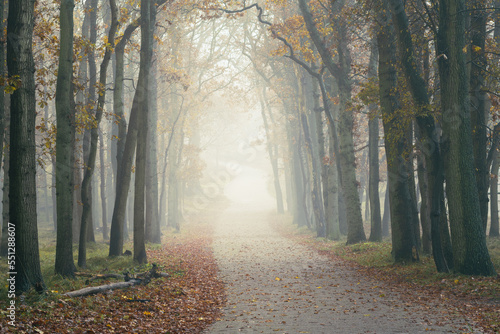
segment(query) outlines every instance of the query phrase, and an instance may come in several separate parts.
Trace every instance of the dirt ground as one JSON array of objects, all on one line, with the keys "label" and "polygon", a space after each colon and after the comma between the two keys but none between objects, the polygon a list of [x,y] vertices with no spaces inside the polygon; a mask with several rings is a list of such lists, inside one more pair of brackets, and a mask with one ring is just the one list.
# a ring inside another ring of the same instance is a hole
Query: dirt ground
[{"label": "dirt ground", "polygon": [[222,319],[211,326],[207,333],[354,333],[480,333],[464,320],[436,304],[426,310],[419,306],[408,303],[404,296],[391,291],[390,287],[361,275],[340,261],[333,261],[308,248],[279,235],[269,224],[274,208],[274,199],[267,194],[266,180],[257,169],[233,180],[226,189],[226,195],[232,203],[220,216],[216,223],[213,247],[220,271],[220,278],[225,282],[228,302]]}]

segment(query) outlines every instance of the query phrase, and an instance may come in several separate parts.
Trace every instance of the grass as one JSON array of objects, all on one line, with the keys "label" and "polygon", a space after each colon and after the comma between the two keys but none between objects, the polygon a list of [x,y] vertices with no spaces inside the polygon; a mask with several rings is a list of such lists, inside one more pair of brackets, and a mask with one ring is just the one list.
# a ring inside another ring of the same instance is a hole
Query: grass
[{"label": "grass", "polygon": [[[48,292],[52,292],[52,294],[46,294],[28,293],[25,297],[25,302],[41,302],[47,299],[47,296],[57,294],[79,289],[88,286],[86,283],[88,277],[78,275],[72,279],[62,277],[54,273],[55,254],[56,245],[55,234],[50,227],[42,226],[39,230],[39,250],[41,270]],[[96,235],[97,242],[93,242],[87,243],[87,268],[83,269],[77,267],[77,272],[93,275],[108,273],[114,273],[121,274],[126,271],[131,275],[149,270],[152,264],[147,264],[139,265],[133,261],[133,256],[108,257],[109,245],[102,240],[102,235]],[[0,261],[0,280],[6,283],[8,269],[7,268],[7,261]],[[4,284],[0,286],[0,304],[7,302],[7,286]],[[182,275],[183,272],[174,267],[162,269],[172,275]],[[159,250],[163,246],[156,244],[147,244],[147,250]],[[75,265],[78,259],[78,245],[73,245],[73,253]],[[124,244],[124,250],[129,249],[133,249],[132,241],[126,241]],[[172,263],[179,262],[175,259],[172,259]],[[96,281],[95,286],[103,283]],[[52,301],[50,297],[48,301]]]}]

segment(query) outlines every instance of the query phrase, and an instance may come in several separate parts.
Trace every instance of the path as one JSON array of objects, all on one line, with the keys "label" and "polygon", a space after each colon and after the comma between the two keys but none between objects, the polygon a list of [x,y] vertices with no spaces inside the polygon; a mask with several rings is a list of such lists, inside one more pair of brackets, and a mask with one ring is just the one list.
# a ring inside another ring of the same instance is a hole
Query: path
[{"label": "path", "polygon": [[226,194],[233,202],[221,215],[217,223],[213,247],[220,270],[220,277],[226,284],[228,301],[223,318],[211,327],[207,333],[342,333],[464,333],[458,327],[459,323],[451,324],[443,322],[440,309],[431,309],[432,314],[425,314],[416,306],[407,305],[400,296],[364,277],[360,277],[342,263],[336,263],[307,248],[278,235],[268,224],[274,210],[274,200],[267,195],[265,176],[257,170],[249,170],[246,176],[237,177],[226,189]]}]

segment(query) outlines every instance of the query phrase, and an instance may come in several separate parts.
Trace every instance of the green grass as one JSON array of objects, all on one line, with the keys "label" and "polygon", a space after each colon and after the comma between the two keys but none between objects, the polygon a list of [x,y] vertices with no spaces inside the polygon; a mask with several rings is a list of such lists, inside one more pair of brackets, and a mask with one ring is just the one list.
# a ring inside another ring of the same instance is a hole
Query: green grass
[{"label": "green grass", "polygon": [[[40,294],[31,291],[25,295],[25,301],[29,303],[46,301],[50,302],[55,298],[59,298],[59,294],[89,286],[86,283],[89,277],[81,276],[77,276],[72,279],[65,278],[55,274],[54,272],[56,241],[56,237],[51,227],[45,226],[39,227],[39,250],[41,270],[47,291],[52,293]],[[77,267],[77,273],[86,273],[92,275],[110,273],[123,274],[126,270],[131,275],[149,270],[152,264],[139,265],[133,261],[133,256],[108,257],[109,245],[102,240],[102,235],[96,234],[97,242],[87,243],[87,268],[83,269]],[[6,258],[0,258],[0,278],[1,282],[6,282],[8,270]],[[5,283],[0,286],[0,304],[7,302],[7,287]],[[173,275],[183,275],[183,273],[174,267],[163,270]],[[78,245],[74,244],[73,249],[74,261],[76,266],[78,258]],[[155,244],[147,244],[147,250],[159,250],[163,246]],[[124,250],[133,249],[132,241],[128,241],[124,243]],[[96,281],[91,285],[96,285],[103,284],[102,281]],[[114,279],[110,279],[111,283],[119,280]]]}]

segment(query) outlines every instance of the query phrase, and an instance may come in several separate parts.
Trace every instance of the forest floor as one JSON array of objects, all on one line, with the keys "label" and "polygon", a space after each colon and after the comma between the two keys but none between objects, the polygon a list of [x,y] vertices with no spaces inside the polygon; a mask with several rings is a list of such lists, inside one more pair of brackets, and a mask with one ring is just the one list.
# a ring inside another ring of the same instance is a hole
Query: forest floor
[{"label": "forest floor", "polygon": [[[107,257],[108,245],[101,243],[89,244],[87,268],[78,273],[90,275],[130,272],[131,276],[149,270],[154,262],[159,266],[159,271],[170,274],[169,278],[154,278],[146,285],[138,285],[92,296],[69,298],[62,294],[88,286],[96,286],[122,281],[115,279],[97,280],[90,282],[88,276],[78,276],[73,279],[64,279],[53,274],[55,243],[54,237],[49,238],[46,231],[42,229],[41,264],[47,289],[42,295],[33,291],[17,299],[15,327],[8,326],[7,309],[8,303],[5,285],[0,286],[0,333],[129,333],[199,333],[217,319],[225,302],[224,285],[217,277],[217,267],[211,247],[212,224],[215,212],[223,210],[226,202],[222,201],[214,206],[211,211],[205,210],[190,218],[190,223],[183,227],[182,232],[167,231],[162,238],[162,245],[147,245],[148,265],[137,265],[129,255],[111,259]],[[0,264],[0,272],[7,272],[6,264],[6,260]],[[132,249],[132,244],[127,242],[124,249]],[[77,253],[75,248],[75,262]]]}]

